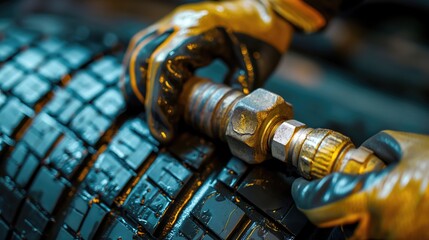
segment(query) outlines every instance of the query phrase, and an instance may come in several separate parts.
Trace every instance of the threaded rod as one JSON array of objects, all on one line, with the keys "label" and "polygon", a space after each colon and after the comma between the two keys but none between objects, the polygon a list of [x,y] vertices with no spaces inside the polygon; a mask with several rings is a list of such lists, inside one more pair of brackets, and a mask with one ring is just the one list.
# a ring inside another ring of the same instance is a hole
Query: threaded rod
[{"label": "threaded rod", "polygon": [[243,93],[221,84],[217,84],[205,79],[199,78],[191,78],[184,87],[181,102],[184,113],[184,118],[186,123],[213,138],[219,138],[225,141],[226,128],[231,116],[231,110],[239,99],[241,99],[244,95]]}]

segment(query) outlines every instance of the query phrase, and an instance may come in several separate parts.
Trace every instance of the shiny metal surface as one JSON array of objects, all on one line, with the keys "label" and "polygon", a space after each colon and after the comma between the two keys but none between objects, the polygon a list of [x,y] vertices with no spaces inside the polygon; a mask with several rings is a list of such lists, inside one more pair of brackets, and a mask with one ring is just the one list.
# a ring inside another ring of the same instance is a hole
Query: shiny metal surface
[{"label": "shiny metal surface", "polygon": [[297,132],[301,129],[306,127],[305,124],[295,120],[289,120],[283,122],[278,126],[274,132],[270,145],[271,145],[271,153],[273,157],[280,160],[285,162],[289,159],[292,159],[290,155],[292,146],[292,140]]},{"label": "shiny metal surface", "polygon": [[283,98],[279,96],[263,89],[258,89],[239,100],[231,110],[231,118],[226,129],[226,140],[231,150],[232,154],[251,163],[260,163],[271,158],[270,150],[271,134],[275,126],[284,121],[292,118],[293,115],[292,106],[285,102]]},{"label": "shiny metal surface", "polygon": [[181,100],[181,104],[185,121],[207,135],[226,141],[233,155],[251,164],[262,162],[273,157],[296,167],[299,174],[308,179],[321,178],[333,172],[362,173],[384,167],[384,163],[365,148],[356,148],[349,138],[337,132],[327,129],[317,129],[307,128],[305,124],[292,119],[293,113],[292,106],[281,97],[263,89],[258,89],[246,96],[224,85],[213,83],[205,79],[193,78],[185,85]]},{"label": "shiny metal surface", "polygon": [[197,78],[192,78],[185,85],[181,96],[180,103],[186,103],[181,105],[184,112],[184,118],[187,123],[211,137],[225,140],[226,127],[231,118],[231,109],[244,95],[243,93],[221,84],[213,83],[205,79]]}]

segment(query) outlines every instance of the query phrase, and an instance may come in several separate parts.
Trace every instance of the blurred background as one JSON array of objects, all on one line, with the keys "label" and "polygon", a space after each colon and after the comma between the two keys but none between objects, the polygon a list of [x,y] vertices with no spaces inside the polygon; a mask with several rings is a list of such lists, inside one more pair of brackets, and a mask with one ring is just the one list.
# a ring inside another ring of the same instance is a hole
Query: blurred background
[{"label": "blurred background", "polygon": [[[332,128],[352,137],[353,141],[358,144],[368,137],[383,129],[391,129],[429,134],[429,40],[429,2],[420,0],[396,1],[384,1],[368,0],[359,5],[346,9],[322,32],[310,35],[296,34],[290,51],[286,54],[275,72],[266,84],[266,88],[282,95],[285,99],[293,104],[295,109],[295,118],[314,127]],[[17,21],[29,28],[34,28],[49,34],[60,34],[72,32],[74,37],[81,38],[91,37],[95,28],[103,36],[98,39],[107,45],[120,42],[123,49],[134,33],[164,16],[178,5],[192,1],[166,0],[124,0],[120,1],[84,0],[0,0],[0,30],[7,27],[12,21]],[[221,63],[217,62],[197,73],[218,80],[226,70]]]}]

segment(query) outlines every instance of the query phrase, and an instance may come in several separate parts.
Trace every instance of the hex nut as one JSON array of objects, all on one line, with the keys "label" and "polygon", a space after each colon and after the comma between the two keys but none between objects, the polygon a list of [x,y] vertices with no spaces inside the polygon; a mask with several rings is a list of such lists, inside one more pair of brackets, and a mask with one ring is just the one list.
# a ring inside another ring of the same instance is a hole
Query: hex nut
[{"label": "hex nut", "polygon": [[262,89],[258,89],[238,101],[231,111],[231,116],[226,131],[226,140],[233,155],[251,164],[259,163],[271,157],[269,150],[269,136],[272,130],[279,122],[284,121],[293,117],[293,113],[292,106],[286,102],[278,95]]},{"label": "hex nut", "polygon": [[280,124],[275,131],[271,143],[271,153],[273,157],[280,160],[284,162],[288,161],[289,148],[291,147],[291,141],[295,133],[300,129],[301,129],[307,126],[305,124],[295,120],[289,120]]}]

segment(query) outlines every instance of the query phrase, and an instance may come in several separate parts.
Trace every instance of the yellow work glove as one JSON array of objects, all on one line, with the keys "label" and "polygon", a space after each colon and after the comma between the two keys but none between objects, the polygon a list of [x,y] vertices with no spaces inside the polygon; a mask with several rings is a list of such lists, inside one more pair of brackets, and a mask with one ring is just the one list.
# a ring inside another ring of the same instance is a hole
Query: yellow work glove
[{"label": "yellow work glove", "polygon": [[148,124],[153,135],[161,142],[168,142],[174,135],[180,115],[178,100],[184,82],[191,77],[196,69],[208,65],[215,59],[222,59],[230,69],[224,82],[241,89],[245,94],[261,85],[277,65],[282,53],[286,51],[291,39],[293,28],[286,20],[275,13],[268,2],[256,0],[237,0],[220,2],[206,2],[181,6],[158,22],[134,36],[129,46],[124,62],[126,69],[122,87],[130,108],[141,110],[145,109]]},{"label": "yellow work glove", "polygon": [[379,158],[391,164],[383,170],[362,175],[351,175],[336,173],[319,180],[310,182],[298,178],[292,185],[292,194],[299,209],[316,225],[322,227],[329,227],[353,223],[358,223],[353,235],[353,239],[429,239],[429,193],[429,136],[391,131],[384,131],[367,140],[363,145],[372,150]]}]

